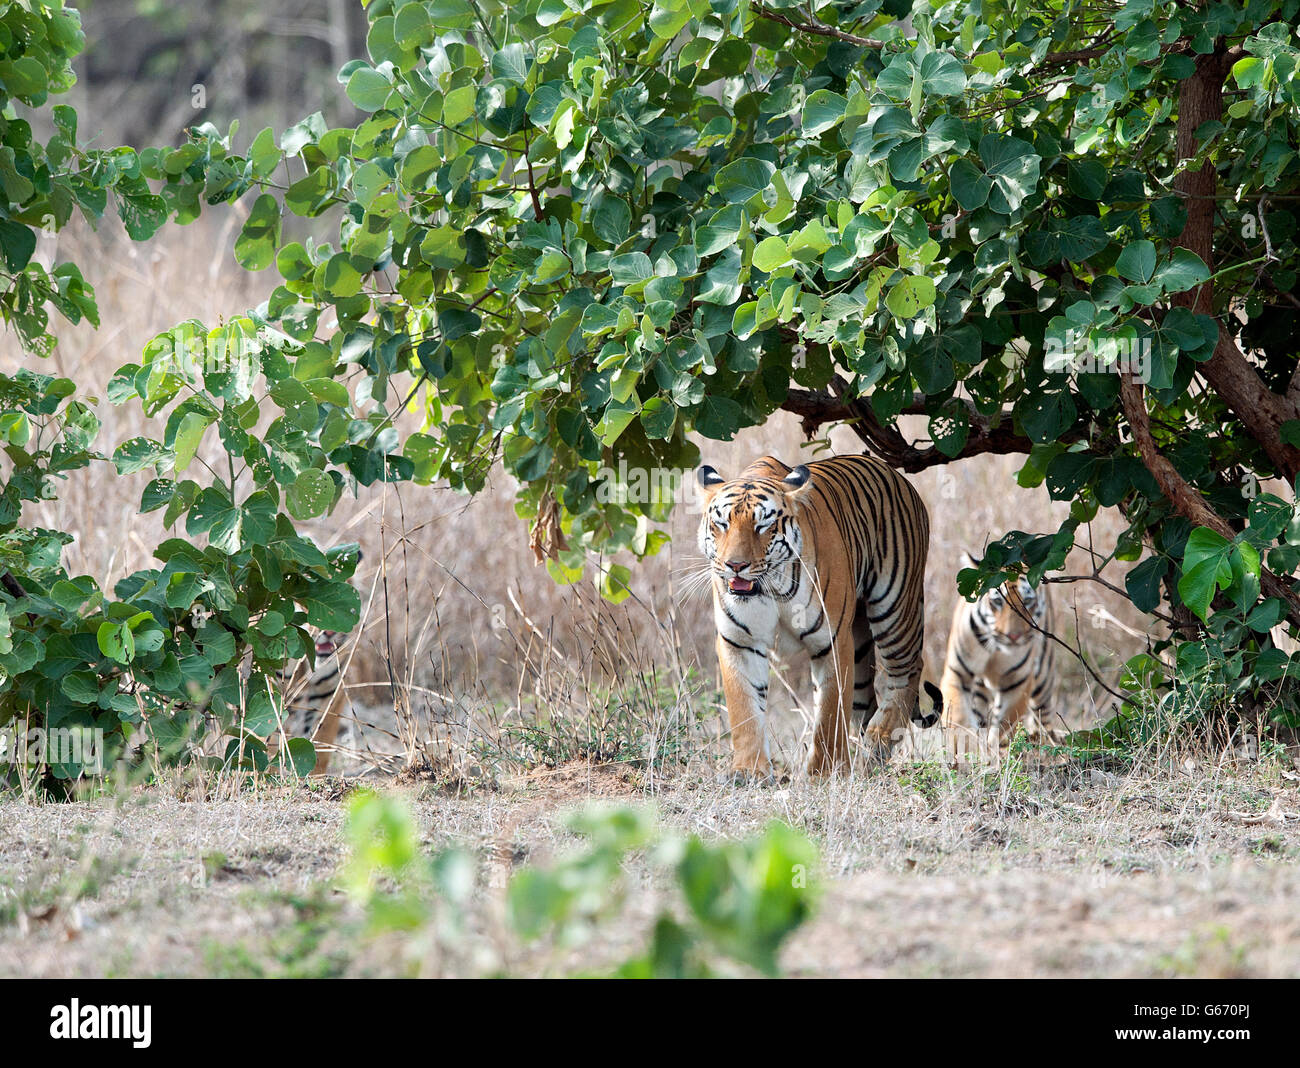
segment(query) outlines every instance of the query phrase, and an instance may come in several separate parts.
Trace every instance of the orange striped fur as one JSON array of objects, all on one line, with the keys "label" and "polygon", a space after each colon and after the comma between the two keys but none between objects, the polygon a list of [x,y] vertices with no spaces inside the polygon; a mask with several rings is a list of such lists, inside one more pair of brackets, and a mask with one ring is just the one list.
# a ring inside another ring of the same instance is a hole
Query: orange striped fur
[{"label": "orange striped fur", "polygon": [[[1044,731],[1056,714],[1054,646],[1047,634],[1052,626],[1052,608],[1046,585],[1035,590],[1025,578],[985,593],[972,603],[959,598],[955,607],[941,689],[943,696],[943,724],[951,752],[992,749],[993,753],[1022,727],[1031,736]],[[967,555],[968,567],[976,563]]]},{"label": "orange striped fur", "polygon": [[[807,770],[824,775],[848,763],[851,723],[862,729],[873,757],[886,757],[913,717],[919,717],[918,696],[922,668],[924,575],[929,539],[929,519],[921,498],[909,482],[887,465],[862,455],[817,460],[794,469],[771,457],[760,458],[729,482],[707,466],[698,475],[705,502],[698,541],[711,571],[718,653],[731,729],[734,771],[742,775],[767,775],[770,759],[766,718],[769,655],[782,647],[805,650],[811,659],[817,719]],[[883,692],[878,701],[875,686],[876,653],[886,671]]]}]

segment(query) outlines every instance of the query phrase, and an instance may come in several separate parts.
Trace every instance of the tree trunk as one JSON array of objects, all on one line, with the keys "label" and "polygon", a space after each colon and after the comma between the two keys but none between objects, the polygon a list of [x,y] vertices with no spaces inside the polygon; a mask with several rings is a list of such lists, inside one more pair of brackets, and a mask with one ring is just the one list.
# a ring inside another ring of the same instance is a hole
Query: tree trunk
[{"label": "tree trunk", "polygon": [[[1269,456],[1279,474],[1293,484],[1300,469],[1300,451],[1281,442],[1280,425],[1300,416],[1292,402],[1269,391],[1255,369],[1239,347],[1231,331],[1231,309],[1224,309],[1219,320],[1219,337],[1213,355],[1199,371]],[[1195,73],[1181,83],[1178,106],[1177,149],[1179,159],[1195,158],[1200,146],[1195,133],[1203,123],[1223,118],[1223,85],[1233,62],[1243,54],[1240,48],[1229,49],[1221,44],[1212,54],[1197,56]],[[1187,221],[1177,244],[1197,254],[1213,274],[1215,267],[1213,240],[1217,190],[1217,172],[1214,162],[1207,160],[1198,170],[1184,170],[1173,182],[1175,191],[1186,200]],[[1194,289],[1174,296],[1173,304],[1214,316],[1214,296],[1212,280]]]}]

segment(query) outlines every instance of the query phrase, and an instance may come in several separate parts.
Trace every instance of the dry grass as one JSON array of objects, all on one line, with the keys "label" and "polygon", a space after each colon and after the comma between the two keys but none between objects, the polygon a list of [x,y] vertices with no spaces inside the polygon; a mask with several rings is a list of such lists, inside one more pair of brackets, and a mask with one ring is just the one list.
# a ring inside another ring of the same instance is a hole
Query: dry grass
[{"label": "dry grass", "polygon": [[112,801],[58,806],[0,805],[7,834],[0,848],[0,976],[392,975],[417,970],[430,974],[553,974],[608,965],[643,946],[649,919],[668,899],[668,885],[644,857],[631,860],[627,916],[574,952],[522,948],[502,931],[500,908],[504,880],[523,863],[544,863],[573,846],[560,814],[585,798],[656,804],[664,825],[711,839],[752,834],[775,816],[815,839],[823,861],[811,884],[823,898],[814,919],[792,941],[782,959],[788,973],[811,976],[1300,976],[1300,925],[1292,906],[1300,885],[1300,796],[1294,775],[1264,766],[1207,768],[1182,776],[1121,776],[1056,766],[990,776],[951,777],[933,764],[906,764],[875,775],[769,789],[718,787],[710,777],[685,773],[650,783],[629,769],[579,763],[519,780],[495,793],[455,796],[431,787],[408,789],[428,849],[457,844],[475,856],[479,882],[465,935],[440,948],[410,936],[367,938],[360,931],[361,918],[331,886],[344,857],[338,791],[324,784],[190,803],[157,789]]},{"label": "dry grass", "polygon": [[[354,716],[375,729],[353,731],[351,748],[373,749],[364,762],[411,751],[417,743],[446,746],[456,720],[465,720],[461,740],[521,716],[529,703],[582,715],[612,681],[655,670],[654,687],[691,683],[686,700],[692,717],[713,699],[712,624],[706,598],[680,599],[680,573],[697,563],[693,515],[681,508],[671,523],[671,547],[633,568],[633,597],[621,607],[604,604],[590,586],[561,589],[531,560],[525,524],[514,515],[512,480],[498,471],[488,489],[473,501],[440,489],[379,485],[344,498],[334,514],[306,526],[322,545],[357,540],[365,554],[358,580],[366,609],[347,675]],[[100,397],[115,368],[134,359],[152,335],[190,317],[210,324],[260,302],[273,284],[272,274],[249,275],[237,268],[229,252],[238,219],[232,213],[164,233],[147,247],[133,246],[108,223],[99,234],[84,228],[67,231],[40,251],[44,257],[70,258],[84,265],[99,294],[103,327],[56,325],[59,342],[51,367]],[[927,657],[933,671],[940,671],[962,550],[975,550],[1007,530],[1053,531],[1066,511],[1042,490],[1022,491],[1013,484],[1018,457],[984,457],[927,472],[914,478],[932,513],[933,536],[927,587]],[[72,476],[54,502],[28,509],[27,521],[67,529],[77,537],[65,556],[70,571],[92,575],[104,586],[149,563],[151,549],[163,536],[159,513],[141,517],[135,511],[148,474],[116,479],[106,463]],[[1123,600],[1089,582],[1055,587],[1063,640],[1079,642],[1109,680],[1151,624]],[[733,444],[703,443],[707,460],[721,471],[734,471],[758,454],[773,453],[791,462],[811,456],[793,417],[777,414],[764,428],[743,432]],[[1069,656],[1061,658],[1068,721],[1089,722],[1105,708],[1108,698]],[[100,447],[106,454],[129,437],[160,432],[134,405],[104,405]],[[1114,517],[1101,517],[1088,534],[1099,548],[1110,545],[1117,527]],[[840,428],[830,439],[835,452],[859,451],[854,435]],[[778,685],[793,713],[785,716],[797,733],[807,713]],[[808,699],[801,669],[786,678],[804,703]],[[1090,570],[1085,552],[1075,552],[1072,571]],[[2,365],[16,361],[11,348]]]}]

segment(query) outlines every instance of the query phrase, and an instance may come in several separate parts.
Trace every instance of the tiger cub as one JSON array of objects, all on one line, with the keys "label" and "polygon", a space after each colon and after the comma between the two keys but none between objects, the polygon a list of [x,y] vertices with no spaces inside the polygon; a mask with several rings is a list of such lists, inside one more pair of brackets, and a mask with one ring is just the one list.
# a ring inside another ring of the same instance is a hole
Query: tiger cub
[{"label": "tiger cub", "polygon": [[345,696],[340,655],[349,635],[324,630],[317,633],[315,640],[315,668],[304,659],[286,668],[281,676],[282,690],[284,697],[284,718],[283,731],[285,738],[303,737],[309,739],[317,749],[317,761],[312,774],[324,774],[329,766],[333,746],[338,736]]},{"label": "tiger cub", "polygon": [[[770,653],[778,645],[806,651],[811,660],[817,718],[807,770],[823,775],[849,762],[850,723],[863,732],[873,757],[886,758],[913,718],[922,718],[919,707],[924,629],[923,592],[930,529],[926,507],[912,484],[884,463],[864,456],[841,456],[791,467],[771,457],[761,457],[730,481],[706,465],[698,473],[704,504],[698,540],[712,581],[719,660],[731,730],[734,774],[744,777],[770,774],[766,717]],[[878,702],[875,686],[876,654],[884,665],[884,689]]]},{"label": "tiger cub", "polygon": [[[1009,741],[1019,725],[1031,736],[1043,732],[1056,715],[1055,694],[1054,642],[1048,637],[1052,624],[1052,609],[1046,585],[1036,590],[1023,576],[1014,583],[988,591],[971,603],[959,597],[955,607],[941,687],[943,701],[942,722],[950,746],[955,753],[982,739],[995,745]],[[965,553],[966,567],[976,567],[976,561]]]}]

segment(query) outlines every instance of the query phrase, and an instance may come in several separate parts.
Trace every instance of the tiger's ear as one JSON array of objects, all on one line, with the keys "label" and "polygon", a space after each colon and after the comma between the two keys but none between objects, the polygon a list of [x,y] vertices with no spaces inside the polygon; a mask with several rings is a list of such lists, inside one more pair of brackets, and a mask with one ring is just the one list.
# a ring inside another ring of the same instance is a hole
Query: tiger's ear
[{"label": "tiger's ear", "polygon": [[701,493],[706,499],[712,496],[720,486],[724,485],[726,481],[712,466],[704,465],[697,470],[697,485]]},{"label": "tiger's ear", "polygon": [[808,467],[804,465],[798,465],[791,470],[782,481],[782,485],[787,497],[796,497],[805,492],[812,483],[811,473]]}]

